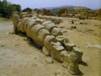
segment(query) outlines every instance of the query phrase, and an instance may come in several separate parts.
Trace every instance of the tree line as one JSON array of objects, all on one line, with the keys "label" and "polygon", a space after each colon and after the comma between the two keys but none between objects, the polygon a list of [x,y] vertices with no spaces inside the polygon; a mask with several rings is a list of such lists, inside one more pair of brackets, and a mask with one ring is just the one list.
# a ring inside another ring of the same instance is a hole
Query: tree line
[{"label": "tree line", "polygon": [[1,17],[10,18],[13,12],[17,11],[18,12],[22,11],[21,10],[21,6],[17,4],[12,4],[6,0],[0,0],[0,15]]}]

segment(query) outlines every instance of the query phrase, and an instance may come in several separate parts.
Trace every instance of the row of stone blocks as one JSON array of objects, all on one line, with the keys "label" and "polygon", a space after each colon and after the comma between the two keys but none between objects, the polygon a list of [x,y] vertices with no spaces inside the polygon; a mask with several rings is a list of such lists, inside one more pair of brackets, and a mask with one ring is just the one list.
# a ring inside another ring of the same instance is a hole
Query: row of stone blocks
[{"label": "row of stone blocks", "polygon": [[63,37],[63,33],[62,33],[60,28],[56,26],[56,24],[51,20],[43,19],[42,17],[42,19],[38,17],[35,16],[27,17],[20,18],[19,15],[15,14],[13,17],[13,20],[15,32],[19,32],[26,33],[27,36],[32,39],[34,43],[35,43],[39,46],[42,47],[42,51],[45,55],[49,56],[58,61],[62,63],[62,65],[63,63],[65,67],[69,69],[67,70],[72,74],[81,74],[81,71],[79,69],[79,65],[82,61],[82,52],[79,52],[79,51],[75,45],[69,42],[69,40]]}]

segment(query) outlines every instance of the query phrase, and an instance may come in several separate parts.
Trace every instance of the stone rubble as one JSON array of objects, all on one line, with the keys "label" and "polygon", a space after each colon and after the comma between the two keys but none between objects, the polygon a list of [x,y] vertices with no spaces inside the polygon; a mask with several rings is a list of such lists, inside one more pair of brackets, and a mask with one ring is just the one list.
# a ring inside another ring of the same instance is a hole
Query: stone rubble
[{"label": "stone rubble", "polygon": [[[19,15],[18,14],[14,14],[13,19],[14,29],[15,33],[21,32],[24,33],[35,42],[38,46],[42,47],[42,52],[47,56],[49,56],[58,61],[62,63],[66,64],[66,66],[68,70],[71,74],[80,74],[81,72],[79,68],[79,64],[82,60],[82,54],[83,56],[82,52],[79,51],[73,43],[69,43],[71,42],[67,39],[63,37],[63,33],[61,31],[62,28],[57,27],[55,22],[50,18],[51,19],[47,19],[32,15],[28,15],[23,13]],[[50,62],[53,60],[49,59],[49,63]],[[58,19],[55,20],[58,21]]]}]

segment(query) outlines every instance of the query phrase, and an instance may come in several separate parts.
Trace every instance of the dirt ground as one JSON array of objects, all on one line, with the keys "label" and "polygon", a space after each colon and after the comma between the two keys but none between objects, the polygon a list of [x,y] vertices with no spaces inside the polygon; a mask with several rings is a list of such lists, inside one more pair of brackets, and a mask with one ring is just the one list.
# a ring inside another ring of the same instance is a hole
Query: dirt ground
[{"label": "dirt ground", "polygon": [[[27,37],[18,35],[12,34],[13,30],[13,26],[12,22],[4,19],[5,20],[0,19],[0,76],[71,76],[68,72],[66,68],[65,68],[59,63],[55,61],[53,62],[55,63],[49,63],[51,62],[46,59],[48,59],[41,51],[41,49],[39,49],[33,45]],[[80,68],[83,73],[83,76],[101,76],[101,39],[101,21],[95,20],[81,20],[73,18],[63,18],[62,17],[63,21],[62,23],[58,25],[59,27],[63,28],[64,35],[65,37],[70,39],[70,41],[77,45],[78,48],[84,53],[83,57],[83,61],[85,61],[86,62],[88,66],[84,66],[80,65]]]}]

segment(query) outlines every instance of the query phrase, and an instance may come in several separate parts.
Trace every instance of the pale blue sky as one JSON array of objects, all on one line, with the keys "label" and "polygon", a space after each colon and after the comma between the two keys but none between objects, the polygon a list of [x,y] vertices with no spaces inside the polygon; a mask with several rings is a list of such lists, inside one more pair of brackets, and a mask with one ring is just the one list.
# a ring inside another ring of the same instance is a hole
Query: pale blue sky
[{"label": "pale blue sky", "polygon": [[101,0],[7,0],[12,3],[21,4],[22,7],[24,8],[29,7],[34,8],[38,8],[51,7],[63,6],[63,5],[67,6],[65,5],[70,6],[68,5],[77,6],[85,6],[93,9],[100,8],[101,8]]}]

